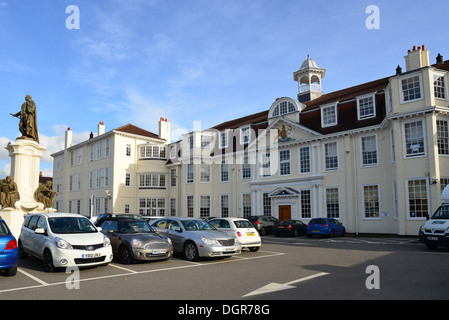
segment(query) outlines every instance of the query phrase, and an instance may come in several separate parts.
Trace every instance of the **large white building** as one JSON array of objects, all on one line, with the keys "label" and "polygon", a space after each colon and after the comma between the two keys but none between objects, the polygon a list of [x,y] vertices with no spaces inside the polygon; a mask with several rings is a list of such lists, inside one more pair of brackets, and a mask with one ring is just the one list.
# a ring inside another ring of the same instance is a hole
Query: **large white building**
[{"label": "large white building", "polygon": [[326,71],[308,57],[292,76],[298,83],[297,98],[277,98],[267,110],[219,124],[207,130],[190,132],[179,141],[170,144],[169,122],[161,117],[159,135],[128,125],[104,133],[104,125],[100,123],[97,136],[72,146],[68,129],[65,149],[54,154],[54,187],[58,192],[56,204],[58,210],[83,213],[124,212],[163,216],[232,216],[271,215],[281,219],[293,218],[307,222],[314,217],[335,217],[344,224],[348,232],[417,235],[419,227],[439,205],[442,188],[449,182],[449,118],[448,81],[449,61],[443,61],[439,53],[435,64],[430,64],[428,51],[424,46],[411,49],[405,57],[405,72],[399,66],[394,75],[323,95],[322,82]]}]

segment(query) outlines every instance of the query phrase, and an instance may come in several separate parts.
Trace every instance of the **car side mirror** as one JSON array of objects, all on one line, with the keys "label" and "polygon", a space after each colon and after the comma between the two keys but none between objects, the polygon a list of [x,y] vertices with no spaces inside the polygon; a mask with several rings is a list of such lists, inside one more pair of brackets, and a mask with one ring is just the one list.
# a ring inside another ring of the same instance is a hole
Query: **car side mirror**
[{"label": "car side mirror", "polygon": [[44,228],[38,228],[36,229],[35,230],[35,234],[39,234],[46,235],[46,232]]},{"label": "car side mirror", "polygon": [[179,227],[175,227],[174,230],[175,231],[181,233],[182,231],[183,230]]},{"label": "car side mirror", "polygon": [[108,230],[107,233],[111,235],[115,235],[115,231],[111,229],[112,230]]}]

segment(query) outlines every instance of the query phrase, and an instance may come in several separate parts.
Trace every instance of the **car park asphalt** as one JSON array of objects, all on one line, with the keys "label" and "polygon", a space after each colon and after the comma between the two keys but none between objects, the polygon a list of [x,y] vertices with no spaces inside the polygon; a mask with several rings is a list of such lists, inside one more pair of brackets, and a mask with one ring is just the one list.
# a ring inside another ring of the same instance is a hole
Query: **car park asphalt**
[{"label": "car park asphalt", "polygon": [[82,269],[78,272],[63,269],[53,273],[45,273],[41,261],[31,257],[19,261],[17,276],[10,277],[0,276],[0,300],[63,300],[67,299],[98,300],[110,299],[131,300],[216,300],[220,301],[237,300],[243,303],[260,300],[348,300],[445,299],[449,299],[449,247],[430,250],[415,238],[389,237],[359,237],[350,236],[330,238],[280,237],[270,235],[262,237],[262,248],[255,253],[245,249],[240,255],[226,258],[202,259],[197,262],[189,262],[178,254],[166,261],[145,262],[125,265],[115,260],[107,266]]}]

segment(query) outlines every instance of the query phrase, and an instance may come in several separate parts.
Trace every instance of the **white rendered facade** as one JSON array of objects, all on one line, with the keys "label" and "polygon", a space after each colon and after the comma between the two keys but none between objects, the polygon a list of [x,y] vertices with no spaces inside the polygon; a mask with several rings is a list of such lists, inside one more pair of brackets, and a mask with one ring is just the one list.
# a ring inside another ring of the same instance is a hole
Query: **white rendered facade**
[{"label": "white rendered facade", "polygon": [[[348,232],[417,235],[418,229],[439,205],[442,189],[449,181],[449,108],[448,79],[449,61],[429,65],[429,53],[424,47],[411,50],[405,58],[407,70],[385,78],[327,94],[321,93],[324,72],[310,57],[302,68],[294,73],[295,79],[312,79],[320,86],[300,86],[298,97],[302,102],[287,97],[278,99],[265,111],[223,123],[204,131],[195,131],[184,135],[182,140],[167,145],[168,139],[140,138],[113,131],[55,154],[54,180],[67,189],[69,177],[81,174],[81,181],[89,181],[90,172],[110,167],[108,212],[123,213],[127,204],[130,213],[202,217],[211,216],[229,216],[270,215],[283,219],[289,218],[301,220],[306,223],[313,217],[335,217],[344,224]],[[82,147],[86,157],[91,145],[110,137],[110,157],[79,166],[70,164],[71,153]],[[79,201],[83,209],[88,207],[88,199],[92,195],[106,203],[106,187],[88,188],[65,192],[57,198],[58,205],[66,209],[70,201]],[[147,143],[167,146],[165,161],[139,158],[139,148]],[[149,175],[153,179],[153,174],[165,175],[165,186],[143,185],[138,181],[142,175]],[[123,151],[127,144],[131,144],[131,157],[124,156]],[[125,174],[130,174],[130,186],[125,186]],[[306,101],[307,90],[316,90],[308,95],[314,100]],[[105,211],[100,205],[96,212]]]}]

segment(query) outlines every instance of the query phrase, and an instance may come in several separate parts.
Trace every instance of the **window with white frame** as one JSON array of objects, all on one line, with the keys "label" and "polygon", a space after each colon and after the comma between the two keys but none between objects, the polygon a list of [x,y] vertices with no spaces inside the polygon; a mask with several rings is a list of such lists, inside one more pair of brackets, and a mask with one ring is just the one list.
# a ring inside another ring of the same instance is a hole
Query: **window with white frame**
[{"label": "window with white frame", "polygon": [[261,166],[262,174],[263,177],[270,177],[271,175],[271,167],[270,156],[270,152],[265,152],[261,154],[262,160]]},{"label": "window with white frame", "polygon": [[307,189],[300,191],[300,200],[301,214],[301,218],[303,219],[307,219],[312,217],[311,212],[311,190]]},{"label": "window with white frame", "polygon": [[96,188],[100,188],[101,186],[101,180],[103,179],[102,175],[102,171],[103,170],[100,169],[96,170]]},{"label": "window with white frame", "polygon": [[194,164],[191,162],[186,165],[186,183],[193,183],[194,181]]},{"label": "window with white frame", "polygon": [[425,154],[425,150],[424,133],[423,121],[419,120],[421,121],[416,121],[412,122],[404,123],[404,131],[405,147],[405,151],[406,157],[411,157],[423,155]]},{"label": "window with white frame", "polygon": [[176,198],[170,198],[170,216],[176,216]]},{"label": "window with white frame", "polygon": [[165,159],[166,157],[166,148],[165,146],[151,145],[143,145],[138,149],[140,149],[139,158],[142,159],[155,159],[153,158],[160,159]]},{"label": "window with white frame", "polygon": [[200,182],[206,182],[206,183],[210,182],[211,172],[211,165],[208,163],[202,162],[200,166]]},{"label": "window with white frame", "polygon": [[243,144],[248,144],[250,140],[250,127],[248,126],[249,127],[244,127],[240,129],[240,143]]},{"label": "window with white frame", "polygon": [[339,218],[340,207],[339,206],[339,189],[337,188],[326,188],[326,216],[329,218]]},{"label": "window with white frame", "polygon": [[130,186],[131,184],[131,175],[128,173],[126,173],[125,176],[125,186]]},{"label": "window with white frame", "polygon": [[436,123],[437,131],[437,135],[438,153],[441,155],[449,155],[449,138],[448,125],[448,121],[442,120],[437,120]]},{"label": "window with white frame", "polygon": [[249,193],[246,193],[242,194],[242,211],[243,217],[246,217],[251,216],[252,212],[251,207],[252,209],[251,202],[251,194]]},{"label": "window with white frame", "polygon": [[226,131],[222,132],[220,132],[220,146],[218,147],[223,148],[229,147],[228,146],[228,132]]},{"label": "window with white frame", "polygon": [[84,149],[80,148],[78,150],[78,164],[80,164],[80,166],[83,162],[83,150]]},{"label": "window with white frame", "polygon": [[89,161],[94,161],[94,144],[90,144],[90,148],[89,146],[90,150],[89,157]]},{"label": "window with white frame", "polygon": [[242,172],[242,179],[246,180],[251,178],[251,163],[250,165],[248,156],[245,156],[243,160],[244,160],[241,168]]},{"label": "window with white frame", "polygon": [[369,136],[361,137],[362,161],[362,165],[363,167],[374,166],[378,164],[377,138],[376,134],[371,136]]},{"label": "window with white frame", "polygon": [[281,116],[285,114],[291,113],[297,111],[297,109],[294,104],[288,101],[282,101],[275,107],[273,112],[272,115],[273,117],[277,116]]},{"label": "window with white frame", "polygon": [[97,160],[102,158],[102,141],[99,141],[97,144]]},{"label": "window with white frame", "polygon": [[110,155],[110,140],[109,138],[105,140],[105,157],[109,157]]},{"label": "window with white frame", "polygon": [[172,159],[176,158],[176,143],[175,145],[171,145],[170,148],[170,159]]},{"label": "window with white frame", "polygon": [[392,91],[391,84],[388,88],[387,93],[387,97],[386,95],[387,100],[388,112],[391,112],[393,107],[393,100]]},{"label": "window with white frame", "polygon": [[165,199],[163,198],[140,198],[139,201],[139,213],[140,215],[151,216],[165,216]]},{"label": "window with white frame", "polygon": [[402,101],[405,102],[421,99],[422,96],[421,91],[420,76],[415,76],[407,78],[401,80],[402,97]]},{"label": "window with white frame", "polygon": [[139,178],[139,187],[140,189],[149,188],[160,188],[164,189],[166,187],[165,180],[165,174],[152,173],[149,173],[145,174],[140,174]]},{"label": "window with white frame", "polygon": [[170,168],[170,186],[172,187],[176,187],[176,180],[177,182],[176,178],[177,170],[176,168],[172,168],[171,170]]},{"label": "window with white frame", "polygon": [[223,158],[221,165],[220,163],[220,182],[228,182],[229,180],[229,166]]},{"label": "window with white frame", "polygon": [[104,187],[108,187],[109,185],[109,168],[105,168],[104,171]]},{"label": "window with white frame", "polygon": [[131,144],[126,144],[126,156],[131,156]]},{"label": "window with white frame", "polygon": [[325,171],[329,171],[338,170],[338,146],[337,142],[324,143],[325,168]]},{"label": "window with white frame", "polygon": [[202,134],[201,137],[201,149],[207,149],[211,148],[211,136],[206,134]]},{"label": "window with white frame", "polygon": [[290,150],[281,150],[279,155],[279,159],[280,175],[290,175]]},{"label": "window with white frame", "polygon": [[208,195],[201,195],[200,198],[200,217],[202,218],[206,217],[210,217],[210,211],[211,197]]},{"label": "window with white frame", "polygon": [[380,207],[379,186],[377,185],[367,185],[363,186],[364,208],[364,214],[365,218],[379,218],[380,216]]},{"label": "window with white frame", "polygon": [[228,217],[229,215],[229,195],[222,195],[221,194],[220,199],[221,217]]},{"label": "window with white frame", "polygon": [[333,105],[323,106],[321,108],[321,126],[324,127],[332,126],[337,124],[337,105],[335,104],[331,104]]},{"label": "window with white frame", "polygon": [[194,215],[194,197],[195,196],[190,195],[186,196],[186,201],[187,217],[193,217]]},{"label": "window with white frame", "polygon": [[193,150],[194,146],[194,138],[193,134],[194,133],[190,134],[188,138],[189,140],[188,139],[189,145],[189,150]]},{"label": "window with white frame", "polygon": [[271,212],[272,208],[271,207],[272,203],[271,202],[271,198],[269,197],[269,193],[263,193],[263,215],[267,216],[271,216]]},{"label": "window with white frame", "polygon": [[310,149],[307,145],[307,147],[300,147],[299,150],[299,172],[302,173],[310,173]]},{"label": "window with white frame", "polygon": [[434,94],[435,98],[446,99],[446,92],[445,79],[444,75],[438,74],[434,74],[433,77],[434,83],[433,81],[434,90]]},{"label": "window with white frame", "polygon": [[407,196],[408,200],[408,214],[410,218],[426,218],[429,212],[428,204],[428,200],[427,179],[409,179],[407,182],[407,188],[408,192]]},{"label": "window with white frame", "polygon": [[357,102],[358,110],[357,108],[358,114],[358,119],[361,120],[363,119],[375,117],[376,113],[375,106],[375,96],[376,95],[372,94],[368,96],[364,96],[357,98]]}]

